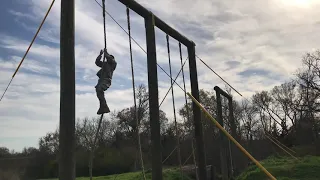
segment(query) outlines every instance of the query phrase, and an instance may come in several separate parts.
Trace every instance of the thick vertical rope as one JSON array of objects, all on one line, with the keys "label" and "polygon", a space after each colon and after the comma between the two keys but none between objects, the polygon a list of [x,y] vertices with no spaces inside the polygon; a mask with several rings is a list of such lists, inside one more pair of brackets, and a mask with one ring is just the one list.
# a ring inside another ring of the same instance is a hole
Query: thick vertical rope
[{"label": "thick vertical rope", "polygon": [[[102,0],[103,12],[103,16],[104,30],[104,48],[107,52],[106,34],[106,28],[105,11],[106,13],[105,6],[105,0]],[[106,57],[106,53],[104,52],[103,62],[101,74],[103,74],[104,66],[105,62],[104,64]]]},{"label": "thick vertical rope", "polygon": [[[181,69],[183,81],[183,86],[185,93],[186,91],[185,79],[184,72],[183,68],[184,66],[182,57],[182,53],[181,44],[179,41],[179,50],[181,66]],[[194,151],[193,142],[193,138],[192,140],[192,144],[191,142],[192,149],[192,153],[194,165],[195,167],[196,179],[198,179],[198,172],[197,170],[196,159]],[[187,120],[189,123],[190,119],[189,109],[188,106],[187,95],[184,93],[185,98],[185,102],[187,113]]]},{"label": "thick vertical rope", "polygon": [[139,131],[140,125],[138,117],[137,107],[136,98],[135,86],[134,71],[133,61],[132,52],[131,34],[130,17],[129,11],[130,13],[130,11],[128,7],[126,8],[127,18],[128,29],[129,37],[129,41],[131,65],[132,84],[133,88],[134,106],[134,117],[136,121],[137,127],[137,135],[139,150],[140,157],[140,161],[142,169],[143,176],[144,180],[146,180],[144,165],[142,153],[141,142],[140,135]]},{"label": "thick vertical rope", "polygon": [[[103,15],[104,31],[104,49],[108,48],[106,46],[106,30],[105,15],[105,0],[102,0],[103,8]],[[100,119],[99,121],[97,130],[95,135],[93,148],[92,151],[94,151],[96,145],[96,141],[97,141],[101,125],[103,119],[103,115],[105,114],[101,114]],[[105,52],[104,55],[102,68],[102,72],[103,74],[103,69],[105,62],[104,64],[106,57]]]},{"label": "thick vertical rope", "polygon": [[106,25],[105,20],[105,0],[102,0],[103,8],[103,14],[104,28],[104,48],[106,49],[107,48],[106,37],[106,27],[105,23]]},{"label": "thick vertical rope", "polygon": [[[106,30],[105,15],[105,0],[102,0],[103,8],[103,15],[104,31],[104,47],[105,51],[107,49],[106,36]],[[92,151],[94,151],[96,144],[96,142],[98,138],[99,133],[101,126],[102,121],[103,119],[103,115],[105,114],[101,114],[100,119],[99,121],[97,130],[95,136],[94,142],[94,146]],[[104,53],[103,63],[102,68],[102,74],[103,72],[103,68],[105,63],[104,63],[106,58],[106,54]]]},{"label": "thick vertical rope", "polygon": [[171,66],[170,49],[169,38],[168,34],[166,35],[167,45],[168,54],[169,64],[170,73],[171,85],[172,86],[171,91],[172,96],[173,108],[174,116],[175,128],[177,139],[177,151],[179,166],[181,174],[181,179],[183,179],[182,172],[181,154],[180,149],[180,138],[178,130],[178,126],[176,116],[176,110],[175,105],[174,92],[173,87],[172,70]]}]

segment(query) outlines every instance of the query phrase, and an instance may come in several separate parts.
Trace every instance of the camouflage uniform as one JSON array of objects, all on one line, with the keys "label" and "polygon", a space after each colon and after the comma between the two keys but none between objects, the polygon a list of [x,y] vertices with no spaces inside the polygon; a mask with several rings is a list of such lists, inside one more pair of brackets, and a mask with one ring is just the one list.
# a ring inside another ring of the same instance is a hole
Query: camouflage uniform
[{"label": "camouflage uniform", "polygon": [[96,59],[95,63],[98,67],[102,68],[96,74],[99,78],[97,85],[95,86],[96,90],[96,93],[100,103],[100,107],[97,113],[98,114],[109,113],[110,111],[108,106],[107,105],[104,95],[104,91],[106,91],[111,85],[112,78],[114,70],[116,69],[117,63],[112,55],[110,55],[105,51],[106,54],[105,54],[107,61],[103,63],[101,60],[102,56],[102,52]]}]

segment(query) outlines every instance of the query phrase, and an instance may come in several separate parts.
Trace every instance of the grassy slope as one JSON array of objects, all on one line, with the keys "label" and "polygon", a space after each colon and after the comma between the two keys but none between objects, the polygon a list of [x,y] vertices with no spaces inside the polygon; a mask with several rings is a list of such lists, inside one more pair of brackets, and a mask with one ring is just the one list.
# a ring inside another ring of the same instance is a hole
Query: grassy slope
[{"label": "grassy slope", "polygon": [[[117,175],[104,176],[98,177],[94,177],[93,180],[136,180],[143,179],[141,172],[134,172],[130,173],[126,173]],[[167,169],[163,171],[163,179],[166,180],[180,180],[180,172],[177,170],[171,169]],[[78,180],[88,180],[91,178],[87,177],[79,177],[75,179]],[[151,172],[147,173],[146,174],[146,178],[149,180],[151,180]],[[184,177],[184,180],[191,180],[190,178],[186,177]],[[53,179],[51,180],[55,180],[57,179]]]},{"label": "grassy slope", "polygon": [[[278,180],[320,180],[320,156],[307,156],[299,159],[300,161],[291,158],[285,157],[281,158],[277,157],[277,158],[272,157],[265,160],[260,163]],[[236,179],[239,180],[261,180],[268,179],[264,173],[256,166],[251,166]]]}]

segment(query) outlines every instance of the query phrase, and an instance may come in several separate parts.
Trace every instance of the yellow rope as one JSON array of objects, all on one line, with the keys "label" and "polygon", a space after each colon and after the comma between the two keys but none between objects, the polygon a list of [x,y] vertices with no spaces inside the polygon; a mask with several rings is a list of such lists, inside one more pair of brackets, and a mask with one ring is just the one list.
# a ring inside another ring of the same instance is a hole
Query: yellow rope
[{"label": "yellow rope", "polygon": [[236,145],[241,151],[257,165],[270,179],[275,180],[277,179],[265,169],[255,158],[240,145],[225,129],[216,121],[202,105],[189,93],[187,93],[187,94],[198,107],[201,108],[201,109],[212,122]]}]

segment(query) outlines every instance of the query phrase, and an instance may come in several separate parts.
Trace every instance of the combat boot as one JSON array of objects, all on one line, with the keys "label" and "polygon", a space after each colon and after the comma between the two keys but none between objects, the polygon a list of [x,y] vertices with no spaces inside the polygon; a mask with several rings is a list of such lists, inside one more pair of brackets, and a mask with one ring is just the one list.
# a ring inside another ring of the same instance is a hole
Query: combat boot
[{"label": "combat boot", "polygon": [[105,103],[100,103],[100,106],[98,111],[97,112],[98,115],[106,113],[109,113],[110,111],[110,110],[107,104]]}]

